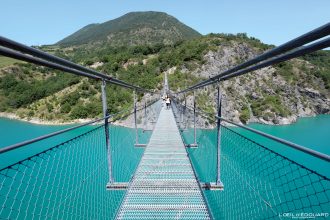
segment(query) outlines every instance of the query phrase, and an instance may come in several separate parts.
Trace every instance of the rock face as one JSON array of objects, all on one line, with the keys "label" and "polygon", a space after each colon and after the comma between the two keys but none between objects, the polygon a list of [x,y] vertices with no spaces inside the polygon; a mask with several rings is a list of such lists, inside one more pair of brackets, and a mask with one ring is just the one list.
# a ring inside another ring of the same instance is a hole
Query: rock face
[{"label": "rock face", "polygon": [[[242,123],[256,122],[267,124],[289,124],[295,122],[298,117],[313,116],[317,114],[330,114],[330,91],[326,89],[322,81],[317,78],[311,73],[316,67],[306,61],[299,59],[290,60],[288,65],[292,66],[287,73],[283,73],[282,69],[275,67],[267,67],[220,83],[220,87],[222,95],[222,116],[235,122]],[[233,43],[232,45],[218,47],[217,51],[209,51],[204,56],[204,64],[191,73],[198,77],[208,78],[226,70],[245,60],[252,58],[259,54],[257,50],[245,43]],[[197,93],[197,107],[204,110],[208,107],[213,109],[215,115],[216,91],[215,86],[210,86],[199,90]],[[197,121],[199,127],[213,127],[207,123],[205,119],[199,118]],[[187,106],[192,106],[192,97],[191,95],[187,97]],[[185,71],[184,66],[181,71]],[[201,103],[205,104],[198,106]]]},{"label": "rock face", "polygon": [[[92,44],[66,48],[50,46],[48,50],[73,58],[81,63],[85,63],[109,75],[142,87],[149,87],[162,94],[162,73],[167,74],[170,88],[179,90],[227,70],[256,56],[271,47],[243,34],[232,35],[228,34],[212,34],[205,36],[168,45],[143,45],[131,47],[127,43],[127,47],[114,48],[110,45],[102,46],[96,41]],[[299,117],[320,114],[328,114],[330,110],[330,80],[329,76],[330,66],[330,53],[319,50],[320,54],[315,53],[270,67],[264,68],[220,83],[222,98],[222,116],[239,123],[258,122],[268,124],[288,124],[294,122]],[[0,111],[7,112],[12,112],[23,118],[38,118],[49,121],[59,118],[65,122],[75,119],[84,118],[94,118],[102,115],[100,88],[98,83],[87,80],[79,80],[72,76],[50,72],[45,68],[24,64],[14,64],[0,69]],[[209,118],[214,119],[217,92],[215,84],[201,89],[196,92],[196,100],[198,109],[207,113]],[[114,112],[131,107],[133,98],[131,94],[115,87],[108,87],[110,109]],[[213,127],[214,123],[202,117],[197,117],[197,123],[199,127]],[[117,123],[132,127],[132,116]],[[193,106],[193,100],[192,93],[187,93],[186,102],[189,107]],[[144,123],[142,110],[138,114],[138,122]],[[140,98],[139,106],[143,106],[146,97]],[[192,115],[188,114],[188,120],[192,121]],[[26,91],[22,94],[21,87]],[[87,50],[89,55],[84,55]]]}]

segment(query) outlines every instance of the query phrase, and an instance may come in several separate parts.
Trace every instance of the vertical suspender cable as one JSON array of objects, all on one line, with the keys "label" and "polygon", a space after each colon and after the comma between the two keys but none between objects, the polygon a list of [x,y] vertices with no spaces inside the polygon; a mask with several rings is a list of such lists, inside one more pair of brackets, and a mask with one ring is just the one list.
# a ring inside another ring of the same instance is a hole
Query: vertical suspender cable
[{"label": "vertical suspender cable", "polygon": [[110,141],[109,126],[108,117],[107,117],[109,114],[107,107],[106,92],[106,84],[105,80],[103,80],[101,85],[102,99],[103,115],[105,119],[104,121],[105,131],[106,142],[107,156],[108,165],[109,179],[109,184],[113,183],[112,170],[112,163],[111,150]]}]

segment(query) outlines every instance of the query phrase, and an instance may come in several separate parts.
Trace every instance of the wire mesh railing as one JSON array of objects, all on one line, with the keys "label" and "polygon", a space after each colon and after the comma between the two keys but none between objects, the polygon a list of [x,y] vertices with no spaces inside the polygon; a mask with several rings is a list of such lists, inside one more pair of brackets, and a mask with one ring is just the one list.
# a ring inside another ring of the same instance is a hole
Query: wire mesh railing
[{"label": "wire mesh railing", "polygon": [[[329,217],[330,197],[330,184],[329,173],[325,170],[330,170],[329,162],[306,154],[295,149],[290,149],[290,155],[282,149],[278,152],[278,146],[272,142],[268,145],[258,143],[258,140],[252,139],[242,134],[242,129],[221,124],[221,180],[224,185],[224,191],[204,191],[212,212],[215,219],[269,219],[296,218],[304,219],[318,217]],[[192,148],[188,150],[200,182],[215,182],[217,171],[216,163],[217,159],[217,133],[216,129],[197,129],[196,136],[198,148]],[[178,124],[182,129],[182,135],[186,143],[190,144],[194,141],[193,116],[193,109],[174,102],[173,108]],[[198,110],[197,115],[197,126],[204,125],[206,119],[210,124],[215,123],[215,117]],[[322,168],[316,169],[310,165],[311,161],[318,165],[322,164]],[[296,157],[304,158],[297,162]],[[280,148],[290,148],[284,145]]]},{"label": "wire mesh railing", "polygon": [[[47,145],[44,150],[20,160],[16,163],[10,163],[0,170],[0,219],[102,219],[114,217],[123,197],[123,192],[115,190],[107,191],[105,185],[113,181],[129,182],[142,155],[143,148],[132,148],[142,142],[146,142],[149,136],[147,125],[147,115],[155,120],[160,108],[155,108],[150,112],[145,108],[144,113],[136,114],[137,110],[135,101],[135,116],[123,114],[117,118],[126,118],[126,125],[134,124],[135,129],[111,126],[108,131],[107,119],[102,126],[94,127],[76,137],[58,144]],[[220,166],[221,168],[221,179],[225,186],[224,191],[206,191],[205,195],[216,219],[269,219],[289,217],[297,218],[328,217],[330,204],[330,185],[329,176],[316,169],[311,169],[307,163],[294,160],[290,157],[275,150],[269,145],[261,144],[243,135],[233,128],[223,125],[217,131],[196,129],[196,124],[204,123],[205,126],[209,121],[201,120],[202,114],[198,117],[188,108],[177,105],[173,106],[178,123],[183,131],[184,141],[198,145],[198,149],[189,149],[189,154],[201,182],[220,182]],[[299,47],[307,43],[329,35],[330,26],[327,24],[300,37],[236,67],[182,91],[190,91],[234,77],[314,51],[328,47],[330,43],[329,37],[310,45]],[[104,74],[7,39],[0,36],[0,54],[17,59],[78,75],[102,81],[102,99],[104,118],[108,118],[106,95],[106,82],[141,92],[152,92],[127,83]],[[216,140],[222,145],[221,152]],[[304,154],[300,150],[294,154]],[[164,90],[168,90],[167,81]],[[31,144],[26,142],[21,147]],[[327,162],[326,169],[330,170]],[[114,172],[108,171],[112,167]],[[215,117],[205,116],[209,119]]]},{"label": "wire mesh railing", "polygon": [[[106,213],[94,210],[95,208],[99,209],[103,206],[108,207],[104,210],[108,210],[114,209],[107,200],[112,197],[112,202],[119,200],[120,196],[116,193],[110,197],[106,195],[105,186],[107,178],[106,150],[104,146],[104,131],[101,126],[73,139],[51,148],[43,152],[5,168],[0,171],[1,186],[0,191],[1,210],[0,215],[0,219],[44,219],[48,218],[55,219],[65,219],[73,217],[78,218],[94,218],[99,213],[106,216],[110,214],[109,211]],[[97,201],[100,205],[96,206]]]},{"label": "wire mesh railing", "polygon": [[[88,131],[62,143],[50,146],[45,150],[27,158],[5,167],[0,170],[0,219],[113,219],[124,195],[124,191],[118,190],[107,190],[106,186],[109,180],[108,171],[106,142],[104,129],[104,125],[89,125]],[[111,125],[109,129],[114,182],[129,182],[143,154],[143,148],[134,148],[135,130],[131,128]],[[143,132],[139,129],[139,137],[141,142],[148,142],[151,132]],[[160,102],[156,102],[147,107],[149,111],[155,111],[156,115]],[[123,113],[120,118],[124,118],[130,123],[129,115]],[[134,111],[128,111],[130,115]],[[42,144],[48,144],[44,140]],[[23,149],[30,146],[22,146]],[[145,110],[141,108],[139,112]]]}]

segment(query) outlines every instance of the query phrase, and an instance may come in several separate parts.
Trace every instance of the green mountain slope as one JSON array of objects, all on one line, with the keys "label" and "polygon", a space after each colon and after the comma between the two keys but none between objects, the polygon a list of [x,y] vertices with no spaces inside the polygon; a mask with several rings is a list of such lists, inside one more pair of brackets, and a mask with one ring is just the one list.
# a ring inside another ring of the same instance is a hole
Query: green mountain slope
[{"label": "green mountain slope", "polygon": [[198,32],[185,25],[175,18],[165,13],[159,12],[132,12],[113,20],[108,21],[100,24],[92,24],[88,25],[62,40],[56,44],[64,46],[76,45],[99,42],[107,42],[113,45],[119,46],[120,45],[154,44],[158,43],[167,44],[172,44],[178,41],[189,39],[200,36]]},{"label": "green mountain slope", "polygon": [[[39,48],[46,51],[133,84],[149,89],[161,90],[164,72],[168,73],[170,88],[175,91],[179,90],[219,73],[256,56],[273,47],[245,34],[211,34],[181,41],[168,45],[163,43],[157,44],[148,41],[138,45],[132,44],[122,45],[122,40],[116,45],[111,42],[92,41],[87,44],[81,44],[73,46],[55,45],[43,46]],[[294,122],[298,117],[330,113],[330,51],[321,51],[274,66],[266,68],[221,83],[223,97],[223,117],[242,123],[255,122],[271,124],[285,124]],[[24,63],[17,63],[13,60],[0,57],[0,112],[13,113],[24,119],[30,119],[35,118],[48,121],[56,120],[63,122],[86,118],[93,118],[102,116],[100,89],[100,82]],[[108,86],[107,97],[110,112],[115,113],[132,105],[132,91],[115,86]],[[211,86],[197,91],[197,106],[210,114],[214,114],[216,94],[215,88]],[[192,94],[187,94],[187,104],[192,106]],[[199,118],[197,123],[201,126],[207,126],[207,122]],[[157,30],[148,32],[149,40],[156,34]],[[141,13],[146,16],[142,20],[148,20],[151,13]],[[94,28],[95,24],[85,28],[88,34],[90,28]],[[129,31],[137,28],[133,25]]]}]

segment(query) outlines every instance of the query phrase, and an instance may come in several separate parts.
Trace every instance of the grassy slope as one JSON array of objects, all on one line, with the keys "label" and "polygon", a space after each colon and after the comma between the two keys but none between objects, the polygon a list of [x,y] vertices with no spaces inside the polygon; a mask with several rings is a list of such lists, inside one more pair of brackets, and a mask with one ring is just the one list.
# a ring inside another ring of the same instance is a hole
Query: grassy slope
[{"label": "grassy slope", "polygon": [[2,56],[0,56],[0,68],[6,67],[12,65],[16,63],[21,63],[23,62],[14,59]]},{"label": "grassy slope", "polygon": [[[179,42],[173,45],[156,44],[152,45],[124,47],[114,47],[108,44],[96,45],[85,45],[73,47],[45,46],[42,49],[87,66],[97,62],[103,62],[97,69],[100,71],[133,84],[150,89],[160,89],[163,78],[162,72],[174,67],[178,67],[174,74],[169,75],[169,81],[172,89],[184,88],[203,79],[194,76],[189,73],[205,62],[202,57],[210,50],[216,51],[221,46],[230,46],[232,42],[248,44],[260,53],[265,50],[271,48],[271,46],[263,44],[257,39],[247,37],[243,34],[233,35],[211,35],[206,36],[186,41]],[[67,120],[78,118],[91,118],[101,114],[99,89],[101,84],[93,80],[84,80],[82,84],[81,78],[58,72],[51,72],[46,68],[22,65],[17,65],[21,71],[15,75],[0,79],[0,97],[6,97],[1,99],[1,111],[16,111],[19,107],[21,114],[30,117],[36,116],[41,118],[51,115]],[[115,86],[109,86],[108,91],[108,103],[111,114],[132,105],[132,92]],[[268,97],[251,104],[253,113],[263,115],[263,106],[269,106],[284,116],[289,114],[277,97]],[[314,56],[304,58],[310,62],[318,65],[322,73],[317,72],[317,68],[311,72],[327,83],[330,67],[322,63],[328,60],[328,53],[320,58],[318,54]],[[276,66],[277,72],[287,78],[288,82],[295,82],[291,74],[293,64],[295,66],[299,64],[288,63]],[[248,118],[248,110],[246,105],[241,108],[241,120],[245,122]],[[207,111],[212,111],[212,106],[205,105],[205,94],[201,94],[198,103],[205,106]],[[65,96],[57,94],[64,89],[77,83],[81,83],[74,89],[67,91]],[[38,73],[46,76],[39,78],[33,77]],[[43,115],[38,114],[42,108]],[[179,71],[184,67],[186,72]],[[244,61],[237,59],[238,63]],[[50,120],[53,118],[44,118]]]}]

